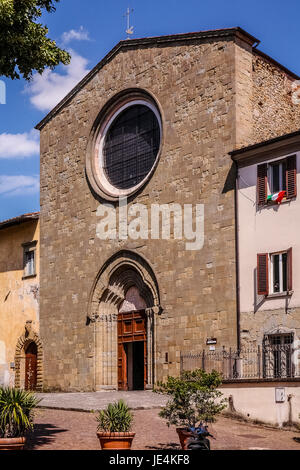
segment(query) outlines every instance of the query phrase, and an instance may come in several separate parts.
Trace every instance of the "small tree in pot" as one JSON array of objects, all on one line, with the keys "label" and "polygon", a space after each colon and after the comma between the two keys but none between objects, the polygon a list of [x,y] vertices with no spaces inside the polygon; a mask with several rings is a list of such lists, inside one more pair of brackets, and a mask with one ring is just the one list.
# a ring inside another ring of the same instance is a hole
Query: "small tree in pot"
[{"label": "small tree in pot", "polygon": [[186,445],[186,441],[191,435],[191,429],[196,429],[204,423],[210,423],[215,421],[216,417],[226,406],[227,400],[222,398],[222,393],[217,388],[221,383],[221,377],[219,373],[215,371],[208,373],[200,369],[192,371],[184,371],[179,378],[168,376],[166,383],[158,382],[154,392],[165,394],[171,397],[159,414],[159,415],[167,420],[167,426],[173,425],[180,426],[176,429],[179,436],[181,445],[184,450]]},{"label": "small tree in pot", "polygon": [[135,433],[130,432],[133,420],[133,415],[126,403],[121,399],[117,402],[108,404],[105,410],[100,410],[97,417],[98,425],[98,430],[97,434],[102,449],[107,450],[121,450],[130,449]]},{"label": "small tree in pot", "polygon": [[33,429],[33,410],[39,402],[35,395],[31,392],[8,387],[0,387],[0,450],[20,450],[24,448],[25,442],[25,435],[27,431]]}]

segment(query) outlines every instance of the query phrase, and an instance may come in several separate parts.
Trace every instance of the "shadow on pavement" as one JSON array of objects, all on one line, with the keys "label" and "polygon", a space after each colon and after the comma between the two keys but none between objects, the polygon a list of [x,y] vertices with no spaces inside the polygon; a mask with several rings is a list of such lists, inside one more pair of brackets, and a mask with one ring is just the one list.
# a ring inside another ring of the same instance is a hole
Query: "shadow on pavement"
[{"label": "shadow on pavement", "polygon": [[157,446],[145,446],[145,449],[154,450],[161,450],[176,449],[180,449],[180,447],[178,443],[158,443]]},{"label": "shadow on pavement", "polygon": [[66,429],[62,429],[57,427],[50,424],[34,424],[34,431],[26,436],[26,441],[25,450],[33,450],[46,444],[52,443],[55,439],[55,435],[59,433],[65,432],[69,431]]}]

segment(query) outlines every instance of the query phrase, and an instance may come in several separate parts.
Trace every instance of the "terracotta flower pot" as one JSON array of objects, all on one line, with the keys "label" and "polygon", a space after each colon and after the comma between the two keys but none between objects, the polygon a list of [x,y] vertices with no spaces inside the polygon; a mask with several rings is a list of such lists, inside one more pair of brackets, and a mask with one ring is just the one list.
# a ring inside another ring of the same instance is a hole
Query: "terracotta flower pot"
[{"label": "terracotta flower pot", "polygon": [[176,431],[178,434],[181,446],[182,449],[185,450],[187,449],[186,444],[187,444],[187,440],[192,436],[192,433],[185,428],[176,428]]},{"label": "terracotta flower pot", "polygon": [[130,450],[135,433],[129,432],[103,432],[99,431],[101,432],[97,432],[97,436],[100,442],[101,448],[103,450]]},{"label": "terracotta flower pot", "polygon": [[18,438],[0,438],[0,451],[5,450],[23,450],[24,448],[25,443],[26,439],[25,437],[20,437]]}]

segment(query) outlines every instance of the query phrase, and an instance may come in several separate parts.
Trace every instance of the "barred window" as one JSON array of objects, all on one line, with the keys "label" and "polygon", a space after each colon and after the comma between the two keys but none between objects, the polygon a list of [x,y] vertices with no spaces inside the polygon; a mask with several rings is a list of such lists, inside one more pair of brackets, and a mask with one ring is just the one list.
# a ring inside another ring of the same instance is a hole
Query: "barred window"
[{"label": "barred window", "polygon": [[155,114],[148,106],[140,104],[136,104],[127,108],[118,115],[109,128],[106,134],[103,150],[104,162],[104,170],[109,183],[116,188],[124,190],[132,188],[139,184],[148,174],[151,170],[155,162],[158,152],[160,144],[160,126],[157,118]]},{"label": "barred window", "polygon": [[263,357],[264,377],[269,378],[285,378],[294,376],[295,371],[292,359],[294,337],[292,332],[287,334],[281,333],[283,334],[273,334],[265,336],[264,341],[265,343],[263,351]]}]

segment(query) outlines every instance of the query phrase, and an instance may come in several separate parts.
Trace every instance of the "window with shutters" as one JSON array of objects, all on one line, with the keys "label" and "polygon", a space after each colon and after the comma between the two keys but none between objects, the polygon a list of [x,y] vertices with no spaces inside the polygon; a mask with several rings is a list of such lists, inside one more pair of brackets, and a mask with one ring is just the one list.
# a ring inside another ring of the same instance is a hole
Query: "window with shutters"
[{"label": "window with shutters", "polygon": [[296,154],[289,157],[269,163],[261,164],[257,166],[257,195],[258,205],[261,206],[268,204],[277,204],[296,197],[297,193],[297,182],[296,177],[297,173],[296,162]]},{"label": "window with shutters", "polygon": [[257,255],[257,289],[258,295],[262,295],[266,296],[274,294],[284,294],[291,293],[292,289],[292,247],[288,250],[274,253],[263,253]]},{"label": "window with shutters", "polygon": [[30,277],[36,276],[36,246],[37,242],[35,241],[23,244],[23,260],[24,270],[23,279]]},{"label": "window with shutters", "polygon": [[287,252],[271,254],[270,258],[271,264],[271,271],[270,269],[271,278],[270,282],[271,292],[273,294],[287,291]]},{"label": "window with shutters", "polygon": [[262,295],[267,296],[269,292],[268,270],[269,258],[267,253],[262,253],[264,254],[258,254],[257,257],[257,287],[258,295]]},{"label": "window with shutters", "polygon": [[268,166],[265,162],[265,164],[258,165],[257,170],[257,195],[258,205],[261,206],[265,205],[267,203],[268,187],[268,181],[267,177],[268,173]]},{"label": "window with shutters", "polygon": [[277,193],[281,191],[286,191],[286,160],[276,162],[269,165],[269,186],[271,194]]}]

